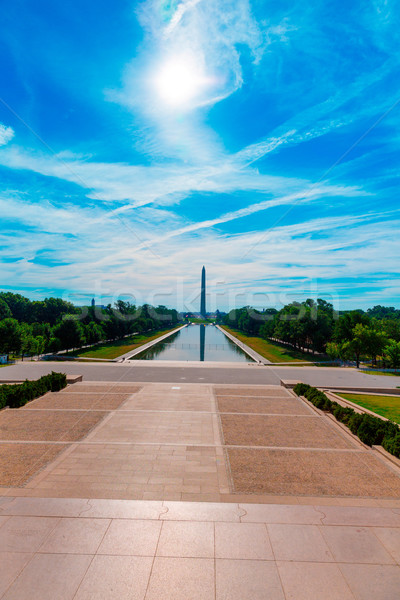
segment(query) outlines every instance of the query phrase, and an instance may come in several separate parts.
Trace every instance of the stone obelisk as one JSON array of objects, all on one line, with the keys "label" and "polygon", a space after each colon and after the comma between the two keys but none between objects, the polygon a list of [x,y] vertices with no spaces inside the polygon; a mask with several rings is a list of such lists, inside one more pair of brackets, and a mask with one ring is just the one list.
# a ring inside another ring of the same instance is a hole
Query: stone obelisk
[{"label": "stone obelisk", "polygon": [[201,292],[200,313],[203,318],[207,317],[206,316],[206,275],[205,268],[203,265],[202,269],[201,280]]}]

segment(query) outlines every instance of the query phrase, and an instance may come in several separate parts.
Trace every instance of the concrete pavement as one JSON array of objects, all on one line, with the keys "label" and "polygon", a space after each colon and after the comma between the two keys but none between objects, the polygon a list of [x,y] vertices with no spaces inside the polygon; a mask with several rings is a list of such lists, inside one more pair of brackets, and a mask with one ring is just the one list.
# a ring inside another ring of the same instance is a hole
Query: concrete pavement
[{"label": "concrete pavement", "polygon": [[0,413],[0,483],[6,496],[69,497],[236,502],[240,499],[253,502],[304,502],[307,496],[312,503],[315,496],[340,502],[344,498],[361,498],[371,504],[400,497],[400,470],[345,432],[325,415],[317,412],[307,403],[282,386],[251,386],[195,384],[174,384],[88,383],[82,382],[69,386],[60,392],[47,394],[29,403],[21,410],[5,410]]},{"label": "concrete pavement", "polygon": [[400,377],[368,375],[353,368],[280,366],[233,363],[181,362],[153,361],[132,361],[128,363],[110,363],[104,364],[73,362],[27,362],[0,368],[0,381],[13,380],[35,379],[54,370],[71,374],[82,373],[85,381],[167,382],[204,383],[216,384],[220,383],[278,385],[281,379],[298,380],[317,386],[326,387],[346,387],[395,388],[400,386]]},{"label": "concrete pavement", "polygon": [[[17,415],[17,430],[9,417],[4,433],[9,441],[12,431],[24,434],[21,419],[28,419],[23,444],[37,446],[44,431],[48,434],[47,442],[61,447],[62,453],[34,476],[13,488],[0,488],[0,599],[5,600],[112,600],[398,600],[400,587],[400,497],[394,493],[398,478],[393,466],[372,461],[366,478],[362,473],[373,453],[335,428],[333,423],[282,387],[223,385],[223,386],[153,383],[134,385],[128,382],[90,383],[83,381],[58,393],[48,394],[19,410],[0,412]],[[80,441],[56,427],[40,429],[40,414],[48,421],[48,414],[83,416],[102,409],[105,417]],[[267,487],[274,482],[286,485],[290,479],[292,495],[257,496],[257,480]],[[321,494],[304,495],[298,487],[301,482],[318,484]],[[247,452],[260,453],[269,463],[268,470],[250,469],[258,462]],[[271,446],[265,447],[265,434],[275,453],[290,459],[284,464],[271,457]],[[341,477],[346,485],[336,497],[326,485],[341,485]],[[230,449],[246,458],[243,471],[235,456],[229,456]],[[342,460],[359,461],[351,468],[339,469]],[[35,415],[36,428],[29,427],[29,415]],[[377,480],[369,490],[365,487],[374,476]],[[225,502],[203,501],[225,496]],[[297,454],[300,462],[289,472]],[[319,466],[321,454],[329,459]],[[330,473],[334,475],[330,483],[324,477]],[[360,486],[358,495],[354,493],[354,485]],[[202,374],[208,369],[192,369]],[[245,475],[245,491],[240,490]],[[290,438],[292,448],[285,448]]]},{"label": "concrete pavement", "polygon": [[1,498],[0,503],[0,543],[2,551],[0,566],[0,597],[4,600],[109,600],[307,600],[398,600],[400,587],[400,509],[313,505],[309,506],[201,503],[71,499]]}]

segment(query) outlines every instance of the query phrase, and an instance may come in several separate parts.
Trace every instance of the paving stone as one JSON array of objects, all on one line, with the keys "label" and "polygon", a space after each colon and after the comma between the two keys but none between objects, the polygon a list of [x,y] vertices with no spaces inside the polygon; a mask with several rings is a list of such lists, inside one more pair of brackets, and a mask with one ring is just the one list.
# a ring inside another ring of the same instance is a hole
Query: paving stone
[{"label": "paving stone", "polygon": [[163,520],[192,521],[208,521],[239,522],[240,515],[240,511],[235,504],[225,504],[209,502],[165,502],[164,505],[167,511],[159,517]]},{"label": "paving stone", "polygon": [[400,564],[400,528],[381,527],[377,527],[373,529],[375,534],[386,549],[396,562]]},{"label": "paving stone", "polygon": [[209,600],[214,598],[214,560],[205,558],[174,558],[156,557],[154,561],[152,572],[146,596],[146,600],[159,600],[163,598],[170,600]]},{"label": "paving stone", "polygon": [[53,517],[37,517],[11,516],[3,525],[0,529],[0,547],[1,551],[20,552],[32,552],[36,551],[58,523],[60,519]]},{"label": "paving stone", "polygon": [[277,565],[285,594],[286,600],[355,600],[355,599],[337,564],[304,562],[278,562]]},{"label": "paving stone", "polygon": [[269,524],[267,527],[275,559],[279,561],[331,562],[334,562],[333,557],[317,525],[280,524]]},{"label": "paving stone", "polygon": [[93,560],[79,588],[74,600],[143,600],[144,598],[150,574],[153,560],[151,557],[125,556],[103,556],[97,555]]},{"label": "paving stone", "polygon": [[76,518],[62,518],[40,547],[39,552],[44,553],[58,553],[91,554],[95,554],[111,521],[107,519],[96,519],[86,518],[82,519]]},{"label": "paving stone", "polygon": [[216,561],[216,600],[242,600],[246,598],[253,600],[284,600],[285,598],[275,563],[270,562],[250,560],[223,560],[220,559]]},{"label": "paving stone", "polygon": [[53,600],[57,598],[64,600],[72,600],[85,573],[93,557],[86,555],[48,554],[36,554],[25,568],[3,597],[4,600],[21,600],[25,599],[34,600]]},{"label": "paving stone", "polygon": [[304,506],[271,504],[251,504],[241,503],[240,508],[244,513],[241,517],[241,522],[270,523],[308,524],[320,524],[323,517],[324,513],[317,510],[312,506]]},{"label": "paving stone", "polygon": [[112,522],[98,550],[98,554],[125,555],[148,556],[154,556],[162,524],[160,521],[115,519]]},{"label": "paving stone", "polygon": [[316,509],[321,511],[324,515],[323,524],[326,525],[381,526],[400,527],[400,514],[390,508],[372,507],[354,507],[330,506],[320,507],[316,506]]},{"label": "paving stone", "polygon": [[4,552],[0,551],[0,596],[2,596],[6,591],[29,561],[31,560],[34,555],[33,553],[22,552]]},{"label": "paving stone", "polygon": [[212,522],[196,522],[164,521],[162,527],[161,533],[158,544],[157,553],[158,556],[188,557],[203,558],[214,558],[214,526]]},{"label": "paving stone", "polygon": [[400,583],[400,567],[392,565],[376,565],[354,564],[341,565],[340,568],[356,600],[397,600],[399,597]]},{"label": "paving stone", "polygon": [[215,558],[233,559],[273,560],[274,558],[268,533],[264,524],[242,523],[223,523],[217,522],[215,525]]},{"label": "paving stone", "polygon": [[393,557],[388,553],[370,528],[342,526],[323,526],[322,531],[323,535],[336,561],[342,563],[364,563],[387,564],[394,563]]}]

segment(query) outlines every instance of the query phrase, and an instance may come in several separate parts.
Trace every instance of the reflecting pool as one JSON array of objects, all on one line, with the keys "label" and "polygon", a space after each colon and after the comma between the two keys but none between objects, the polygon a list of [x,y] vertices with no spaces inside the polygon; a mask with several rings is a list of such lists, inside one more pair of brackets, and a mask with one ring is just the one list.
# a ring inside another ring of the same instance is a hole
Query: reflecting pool
[{"label": "reflecting pool", "polygon": [[192,324],[180,330],[180,331],[134,357],[130,360],[162,360],[195,361],[234,362],[253,362],[251,358],[246,354],[235,344],[213,325],[204,325]]}]

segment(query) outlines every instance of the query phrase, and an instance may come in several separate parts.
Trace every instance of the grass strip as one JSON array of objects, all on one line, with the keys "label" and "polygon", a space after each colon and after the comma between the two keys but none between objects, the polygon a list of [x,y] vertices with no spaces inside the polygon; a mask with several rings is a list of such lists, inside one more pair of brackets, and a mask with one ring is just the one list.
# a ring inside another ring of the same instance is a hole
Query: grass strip
[{"label": "grass strip", "polygon": [[155,331],[150,334],[146,333],[134,335],[130,337],[120,340],[97,345],[95,348],[88,349],[76,352],[73,352],[73,356],[88,358],[97,358],[114,359],[143,345],[153,340],[179,328],[164,329]]},{"label": "grass strip", "polygon": [[340,393],[339,396],[380,415],[390,420],[400,424],[400,396],[395,397],[380,395],[379,396],[375,395],[353,394],[349,393]]},{"label": "grass strip", "polygon": [[310,354],[290,349],[285,345],[255,336],[249,336],[235,329],[222,325],[221,327],[229,333],[235,336],[241,341],[257,352],[262,356],[273,363],[288,362],[313,362],[313,359],[310,358]]}]

